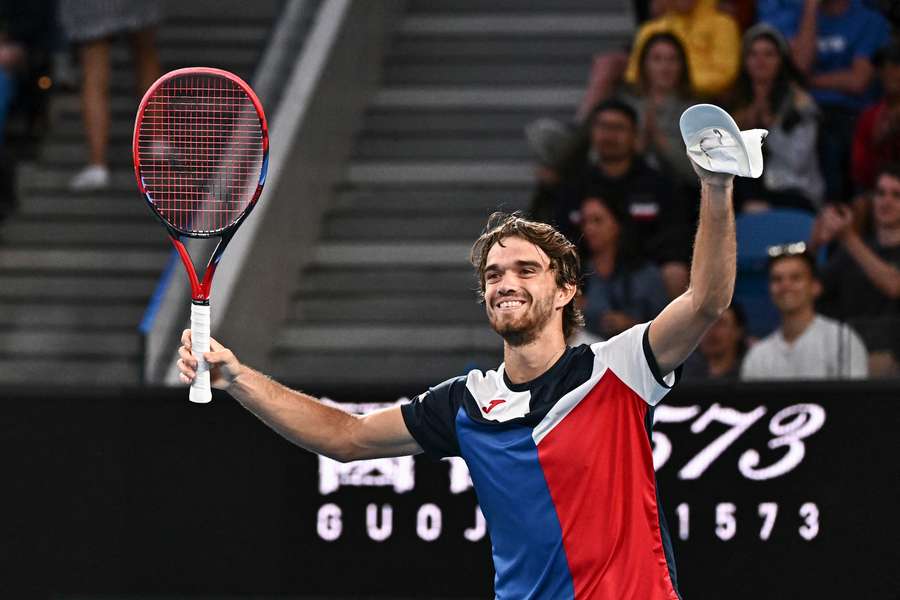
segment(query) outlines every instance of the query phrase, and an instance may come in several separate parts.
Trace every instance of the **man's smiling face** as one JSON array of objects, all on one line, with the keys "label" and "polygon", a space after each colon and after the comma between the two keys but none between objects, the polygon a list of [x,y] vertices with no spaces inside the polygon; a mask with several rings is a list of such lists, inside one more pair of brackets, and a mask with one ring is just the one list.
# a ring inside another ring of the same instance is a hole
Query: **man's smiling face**
[{"label": "man's smiling face", "polygon": [[555,311],[554,303],[560,291],[547,254],[533,243],[518,237],[507,237],[500,240],[489,250],[484,273],[485,302],[486,312],[492,328],[511,346],[520,346],[534,341],[551,321],[558,319],[560,329],[562,311]]}]

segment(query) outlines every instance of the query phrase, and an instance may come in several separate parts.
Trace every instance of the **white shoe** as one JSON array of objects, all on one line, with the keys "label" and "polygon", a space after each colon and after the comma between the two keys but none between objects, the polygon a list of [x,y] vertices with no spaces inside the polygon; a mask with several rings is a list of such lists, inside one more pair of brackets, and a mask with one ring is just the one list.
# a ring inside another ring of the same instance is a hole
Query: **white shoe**
[{"label": "white shoe", "polygon": [[72,191],[88,191],[104,189],[108,187],[110,183],[110,174],[107,166],[97,165],[89,165],[80,171],[69,183],[69,189]]}]

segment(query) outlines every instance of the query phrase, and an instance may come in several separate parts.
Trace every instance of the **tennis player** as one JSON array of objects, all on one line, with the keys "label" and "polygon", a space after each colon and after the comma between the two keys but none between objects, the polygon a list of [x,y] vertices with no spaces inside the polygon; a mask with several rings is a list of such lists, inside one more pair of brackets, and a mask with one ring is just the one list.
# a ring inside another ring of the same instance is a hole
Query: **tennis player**
[{"label": "tennis player", "polygon": [[[214,387],[225,390],[276,431],[303,448],[342,461],[425,453],[436,457],[461,456],[466,460],[491,537],[495,570],[495,592],[497,599],[588,599],[633,600],[680,599],[672,548],[656,488],[650,437],[653,409],[677,381],[680,366],[730,303],[735,279],[736,244],[732,197],[732,174],[709,171],[696,165],[701,183],[701,206],[688,291],[670,303],[651,323],[640,324],[605,342],[568,348],[565,340],[582,319],[573,301],[578,294],[579,262],[576,247],[550,226],[511,215],[494,215],[471,251],[490,325],[504,339],[504,362],[495,371],[472,371],[431,388],[411,403],[361,416],[350,415],[282,385],[241,363],[231,351],[211,339],[212,351],[206,354]],[[747,171],[747,148],[722,133],[726,124],[740,137],[730,117],[722,111],[697,116],[702,126],[695,148],[707,168]],[[190,352],[190,330],[184,331],[178,364],[184,384],[193,381],[196,363]]]}]

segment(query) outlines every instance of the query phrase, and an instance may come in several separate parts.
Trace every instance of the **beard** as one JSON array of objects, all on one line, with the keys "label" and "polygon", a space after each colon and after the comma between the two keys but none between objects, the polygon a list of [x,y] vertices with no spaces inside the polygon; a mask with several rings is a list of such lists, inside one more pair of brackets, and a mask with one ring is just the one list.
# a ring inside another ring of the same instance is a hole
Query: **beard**
[{"label": "beard", "polygon": [[524,313],[513,317],[499,315],[494,309],[489,309],[488,315],[491,328],[504,339],[507,344],[513,347],[524,346],[534,341],[549,322],[553,316],[552,296],[540,301],[536,301],[528,295],[528,308]]}]

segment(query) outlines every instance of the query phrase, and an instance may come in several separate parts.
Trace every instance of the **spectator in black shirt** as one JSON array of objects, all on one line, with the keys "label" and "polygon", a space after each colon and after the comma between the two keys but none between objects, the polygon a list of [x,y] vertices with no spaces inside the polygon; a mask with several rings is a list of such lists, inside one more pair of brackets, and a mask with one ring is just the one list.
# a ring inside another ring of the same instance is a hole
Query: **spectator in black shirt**
[{"label": "spectator in black shirt", "polygon": [[599,104],[591,118],[591,150],[588,161],[580,170],[558,185],[542,185],[538,203],[552,204],[557,226],[571,240],[579,240],[578,216],[582,199],[590,193],[598,194],[614,204],[632,220],[640,255],[654,262],[660,267],[669,297],[675,297],[687,288],[690,249],[690,230],[681,197],[672,181],[647,165],[638,151],[638,118],[633,108],[620,100],[612,99]]},{"label": "spectator in black shirt", "polygon": [[826,208],[817,221],[812,240],[818,245],[838,241],[839,246],[823,273],[824,292],[820,300],[819,308],[822,313],[848,322],[859,332],[870,352],[869,372],[873,376],[900,375],[900,269],[900,166],[892,165],[880,170],[877,176],[872,215],[874,235],[864,240],[853,226],[852,212],[848,207],[833,205]]}]

